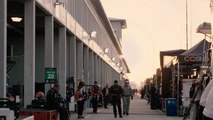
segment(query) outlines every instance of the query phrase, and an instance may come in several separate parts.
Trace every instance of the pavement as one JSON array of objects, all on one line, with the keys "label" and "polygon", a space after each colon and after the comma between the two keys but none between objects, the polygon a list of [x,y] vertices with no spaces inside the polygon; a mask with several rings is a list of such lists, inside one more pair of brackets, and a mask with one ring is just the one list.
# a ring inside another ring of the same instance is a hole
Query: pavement
[{"label": "pavement", "polygon": [[[133,100],[131,100],[130,107],[129,115],[127,116],[125,115],[124,114],[122,118],[116,117],[118,118],[114,118],[113,112],[112,105],[107,106],[109,107],[108,109],[100,108],[98,109],[98,113],[96,114],[95,115],[92,111],[92,109],[85,109],[83,115],[86,117],[83,119],[90,120],[114,120],[118,119],[123,120],[182,120],[183,118],[184,117],[174,116],[166,116],[165,113],[160,110],[159,109],[155,110],[150,109],[150,105],[148,103],[147,105],[147,100],[143,99],[140,99],[140,96],[135,95]],[[79,120],[77,117],[77,113],[72,112],[71,115],[71,120]]]}]

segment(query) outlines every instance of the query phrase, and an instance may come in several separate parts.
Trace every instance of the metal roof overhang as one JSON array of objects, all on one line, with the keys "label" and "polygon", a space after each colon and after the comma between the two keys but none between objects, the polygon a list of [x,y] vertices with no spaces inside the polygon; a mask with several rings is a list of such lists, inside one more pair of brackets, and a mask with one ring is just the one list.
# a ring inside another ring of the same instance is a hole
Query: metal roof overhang
[{"label": "metal roof overhang", "polygon": [[121,23],[122,29],[126,29],[127,27],[126,20],[124,19],[113,18],[109,18],[110,21],[117,21]]},{"label": "metal roof overhang", "polygon": [[127,71],[125,72],[130,73],[130,70],[125,59],[123,57],[122,60],[127,69]]},{"label": "metal roof overhang", "polygon": [[103,24],[108,32],[108,35],[109,33],[111,40],[112,38],[112,41],[116,48],[119,54],[122,55],[121,47],[119,43],[118,42],[117,38],[111,25],[108,18],[107,17],[107,16],[100,1],[98,0],[91,0],[91,1],[96,9],[98,14],[99,14],[100,18],[103,22]]}]

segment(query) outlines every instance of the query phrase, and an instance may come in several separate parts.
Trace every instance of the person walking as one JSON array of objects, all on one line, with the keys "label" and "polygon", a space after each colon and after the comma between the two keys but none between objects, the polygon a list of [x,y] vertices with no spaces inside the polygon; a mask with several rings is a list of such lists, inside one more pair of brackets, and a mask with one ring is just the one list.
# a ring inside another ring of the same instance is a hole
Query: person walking
[{"label": "person walking", "polygon": [[150,102],[151,109],[156,109],[156,101],[155,103],[156,99],[156,93],[157,91],[155,87],[155,84],[151,84],[151,88],[150,92],[151,96],[150,95],[150,100],[151,104]]},{"label": "person walking", "polygon": [[130,99],[133,99],[133,91],[130,85],[129,84],[129,80],[127,79],[125,80],[124,81],[124,85],[122,89],[123,90],[122,94],[123,106],[123,114],[125,115],[129,115],[129,111]]},{"label": "person walking", "polygon": [[108,105],[109,95],[109,88],[107,84],[103,89],[102,91],[104,99],[104,108],[108,108],[107,105]]},{"label": "person walking", "polygon": [[121,102],[122,91],[122,87],[119,85],[117,80],[114,81],[114,86],[113,84],[110,88],[110,94],[112,97],[112,101],[113,109],[114,117],[117,118],[117,111],[116,106],[118,109],[119,117],[122,118]]},{"label": "person walking", "polygon": [[97,113],[98,104],[99,98],[101,94],[101,92],[100,88],[97,84],[97,81],[94,81],[94,85],[92,86],[90,90],[91,90],[92,101],[93,109],[93,113]]},{"label": "person walking", "polygon": [[85,98],[86,97],[85,94],[85,88],[84,90],[85,83],[82,81],[81,81],[78,86],[76,91],[74,95],[75,99],[77,102],[78,117],[78,118],[82,119],[81,118],[83,119],[84,118],[83,113],[84,108]]}]

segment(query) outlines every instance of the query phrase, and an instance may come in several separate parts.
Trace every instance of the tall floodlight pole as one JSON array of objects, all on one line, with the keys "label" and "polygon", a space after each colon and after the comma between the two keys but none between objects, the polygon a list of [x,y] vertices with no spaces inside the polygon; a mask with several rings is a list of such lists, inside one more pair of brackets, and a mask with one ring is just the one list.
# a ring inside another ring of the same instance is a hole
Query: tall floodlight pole
[{"label": "tall floodlight pole", "polygon": [[188,0],[186,0],[186,50],[188,50]]},{"label": "tall floodlight pole", "polygon": [[[213,74],[213,55],[211,53],[211,63],[210,68],[212,69],[210,69],[212,76]],[[213,11],[212,13],[213,9],[213,5],[212,7],[213,3],[213,0],[210,1],[211,7],[211,16],[213,16]],[[211,52],[213,50],[213,46],[211,45]],[[211,44],[213,43],[213,39],[212,38],[211,40]],[[213,33],[212,31],[211,36],[213,38]],[[213,24],[211,24],[211,28],[213,28]],[[211,20],[213,20],[212,18]]]},{"label": "tall floodlight pole", "polygon": [[178,70],[177,74],[178,78],[177,76],[177,115],[179,115],[180,111],[179,107],[180,103],[179,105],[180,99],[180,81],[179,83],[180,79],[180,74],[181,76],[180,71],[180,63],[178,60],[177,69]]}]

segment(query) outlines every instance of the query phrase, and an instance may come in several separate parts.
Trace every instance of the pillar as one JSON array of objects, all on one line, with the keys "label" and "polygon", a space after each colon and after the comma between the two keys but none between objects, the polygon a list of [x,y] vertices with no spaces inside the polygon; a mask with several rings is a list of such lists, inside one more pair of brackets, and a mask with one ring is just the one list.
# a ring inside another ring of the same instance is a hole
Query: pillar
[{"label": "pillar", "polygon": [[84,71],[83,69],[84,74],[83,72],[84,76],[84,80],[87,85],[89,84],[89,48],[88,47],[84,47],[84,53],[83,51],[84,59],[83,63],[84,61],[83,65],[84,63],[84,69],[83,67]]},{"label": "pillar", "polygon": [[24,37],[24,105],[25,107],[30,104],[31,104],[32,99],[34,99],[35,89],[35,0],[26,0],[25,3],[25,9],[24,14],[25,18],[24,30],[25,28]]},{"label": "pillar", "polygon": [[83,80],[83,58],[84,60],[83,55],[83,43],[79,41],[77,43],[77,59],[76,57],[77,61],[76,63],[77,63],[76,69],[77,71],[77,77],[76,75],[77,78],[75,79],[79,80]]},{"label": "pillar", "polygon": [[94,56],[93,51],[90,50],[89,53],[89,85],[92,85],[94,80]]},{"label": "pillar", "polygon": [[[94,65],[93,63],[94,67],[94,70],[93,68],[94,72],[93,73],[94,77],[93,81],[98,81],[98,74],[97,76],[98,68],[98,59],[96,54],[94,52]],[[92,84],[93,84],[93,83],[92,82]],[[99,84],[99,83],[98,82],[98,84]]]},{"label": "pillar", "polygon": [[[70,67],[69,65],[70,69],[70,73],[69,73],[72,78],[73,76],[75,80],[76,76],[76,36],[71,36],[70,39],[70,48],[69,49],[70,53],[69,57],[70,55],[69,61],[70,59]],[[75,86],[76,88],[76,83]]]},{"label": "pillar", "polygon": [[6,49],[7,45],[7,0],[1,0],[0,3],[0,69],[1,67],[0,72],[0,98],[5,98],[6,96],[6,81],[7,83],[6,78],[6,69],[7,61],[6,63],[7,53],[7,47]]},{"label": "pillar", "polygon": [[[54,20],[53,16],[46,16],[45,19],[45,68],[53,68],[54,66]],[[46,94],[49,89],[50,89],[51,85],[45,84],[45,92]]]},{"label": "pillar", "polygon": [[58,79],[60,86],[60,92],[65,99],[66,96],[66,43],[67,43],[66,39],[67,41],[66,36],[66,27],[60,27],[59,30],[59,59],[58,74]]}]

